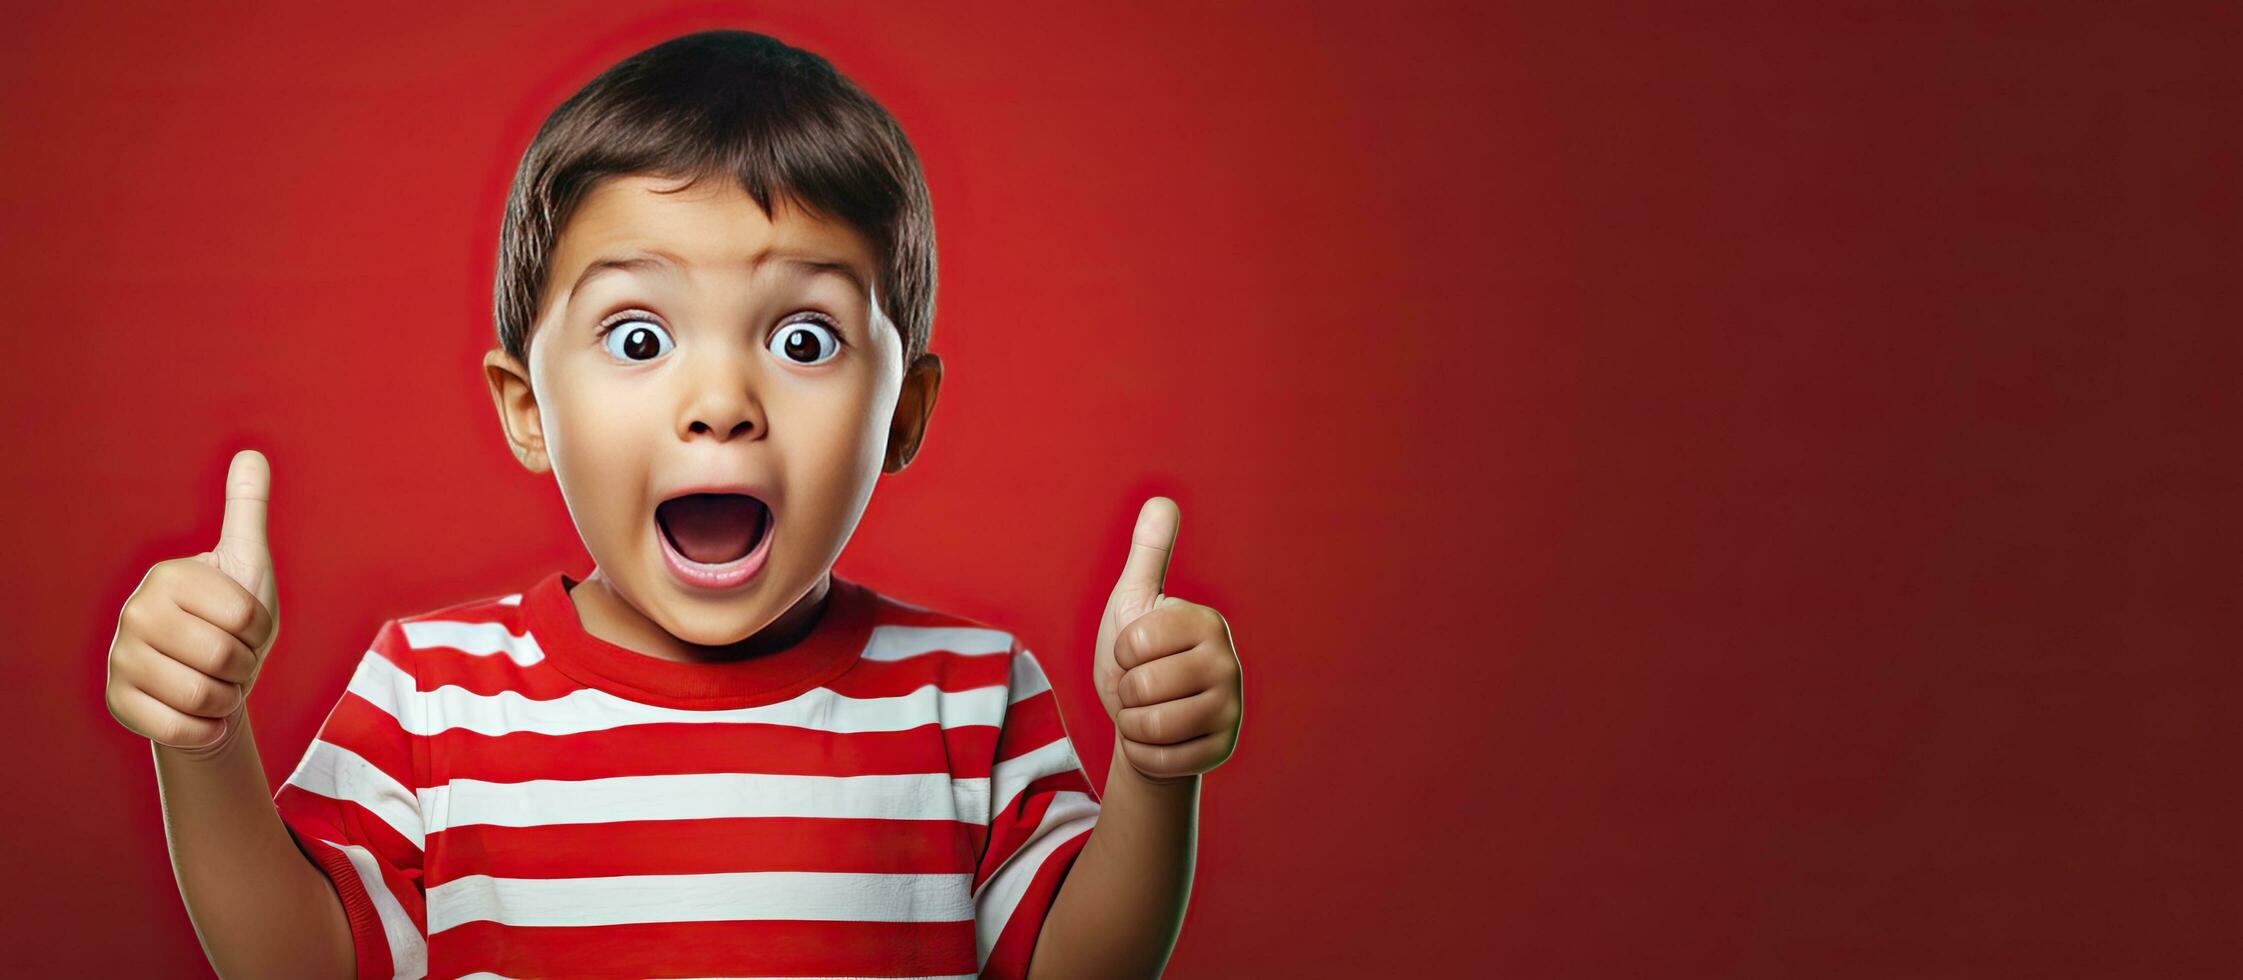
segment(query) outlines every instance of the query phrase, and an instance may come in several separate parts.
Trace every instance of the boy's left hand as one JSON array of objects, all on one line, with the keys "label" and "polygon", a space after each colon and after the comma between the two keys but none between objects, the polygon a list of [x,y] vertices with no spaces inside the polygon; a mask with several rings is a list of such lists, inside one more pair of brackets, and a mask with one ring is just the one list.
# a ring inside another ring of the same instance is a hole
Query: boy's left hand
[{"label": "boy's left hand", "polygon": [[1180,522],[1179,508],[1169,497],[1153,497],[1141,509],[1126,562],[1101,619],[1095,648],[1094,683],[1119,736],[1119,749],[1137,772],[1156,781],[1185,779],[1212,770],[1233,755],[1242,719],[1242,673],[1225,618],[1213,608],[1163,594],[1165,574]]}]

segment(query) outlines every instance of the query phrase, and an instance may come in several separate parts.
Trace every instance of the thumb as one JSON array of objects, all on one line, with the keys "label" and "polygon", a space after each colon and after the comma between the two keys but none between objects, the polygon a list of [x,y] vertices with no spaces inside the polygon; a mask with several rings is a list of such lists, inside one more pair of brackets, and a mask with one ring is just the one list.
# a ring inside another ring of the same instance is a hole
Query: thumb
[{"label": "thumb", "polygon": [[271,577],[271,562],[266,533],[266,521],[270,492],[270,472],[268,460],[257,450],[242,450],[232,458],[226,480],[224,516],[219,541],[214,551],[219,567],[250,592],[262,594]]},{"label": "thumb", "polygon": [[1169,498],[1158,496],[1148,499],[1142,507],[1134,528],[1127,558],[1109,603],[1125,622],[1151,609],[1162,593],[1166,573],[1178,531],[1181,516],[1177,504]]}]

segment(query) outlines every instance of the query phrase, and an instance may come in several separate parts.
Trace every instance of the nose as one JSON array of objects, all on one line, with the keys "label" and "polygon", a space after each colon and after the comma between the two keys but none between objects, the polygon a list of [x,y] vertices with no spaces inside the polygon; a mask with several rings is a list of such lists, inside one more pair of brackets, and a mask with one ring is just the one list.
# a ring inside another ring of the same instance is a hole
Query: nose
[{"label": "nose", "polygon": [[766,429],[763,411],[753,389],[752,364],[735,356],[713,355],[702,359],[689,379],[692,386],[680,418],[680,437],[688,440],[712,434],[721,442],[757,435]]}]

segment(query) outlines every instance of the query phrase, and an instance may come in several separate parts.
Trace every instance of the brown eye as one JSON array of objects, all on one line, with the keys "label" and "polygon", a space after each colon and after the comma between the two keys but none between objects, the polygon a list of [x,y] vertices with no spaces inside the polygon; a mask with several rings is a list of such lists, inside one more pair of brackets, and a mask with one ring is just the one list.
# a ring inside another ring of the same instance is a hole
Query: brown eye
[{"label": "brown eye", "polygon": [[791,363],[802,365],[817,364],[829,359],[839,350],[840,342],[826,323],[818,320],[800,320],[782,324],[771,340],[771,350]]},{"label": "brown eye", "polygon": [[602,338],[603,345],[611,354],[625,361],[641,362],[653,359],[668,351],[674,344],[660,326],[652,321],[640,319],[626,319],[608,329]]}]

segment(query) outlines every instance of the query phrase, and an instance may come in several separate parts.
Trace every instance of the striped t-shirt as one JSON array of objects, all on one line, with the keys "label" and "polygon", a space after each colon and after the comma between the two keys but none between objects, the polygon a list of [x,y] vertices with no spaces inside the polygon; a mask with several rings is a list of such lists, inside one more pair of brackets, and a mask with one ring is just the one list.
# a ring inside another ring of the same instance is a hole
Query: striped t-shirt
[{"label": "striped t-shirt", "polygon": [[788,650],[729,664],[686,664],[640,654],[584,631],[567,591],[577,580],[555,571],[527,591],[386,622],[275,802],[300,847],[333,881],[352,927],[360,977],[1017,977],[1023,975],[1047,911],[1097,818],[1100,805],[1036,659],[1008,632],[897,601],[835,575],[829,604],[809,637]]}]

